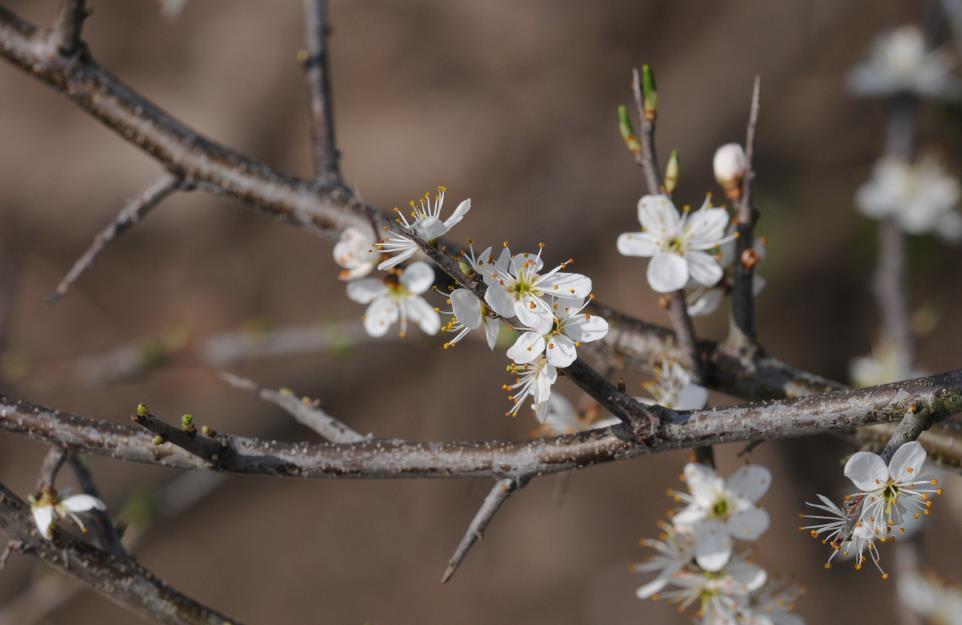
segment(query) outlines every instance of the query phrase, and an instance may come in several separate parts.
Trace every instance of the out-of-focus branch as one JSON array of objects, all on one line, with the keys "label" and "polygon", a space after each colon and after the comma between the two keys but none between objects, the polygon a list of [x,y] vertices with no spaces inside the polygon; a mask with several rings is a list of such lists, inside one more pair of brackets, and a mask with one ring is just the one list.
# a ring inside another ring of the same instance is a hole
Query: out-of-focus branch
[{"label": "out-of-focus branch", "polygon": [[74,264],[47,300],[53,304],[64,296],[69,288],[90,266],[107,245],[141,220],[149,211],[160,203],[176,190],[186,188],[183,179],[166,173],[145,189],[139,196],[128,201],[117,215],[94,239],[90,246]]},{"label": "out-of-focus branch", "polygon": [[88,16],[85,0],[62,0],[61,5],[51,30],[51,43],[56,46],[60,54],[68,57],[74,54],[84,46],[81,40],[81,32],[83,23]]},{"label": "out-of-focus branch", "polygon": [[276,391],[261,386],[251,380],[226,372],[222,372],[220,377],[233,387],[252,392],[261,399],[272,403],[282,408],[300,423],[313,430],[327,440],[334,443],[352,443],[362,441],[368,438],[352,429],[344,423],[328,414],[312,403],[298,398],[291,392],[287,390]]},{"label": "out-of-focus branch", "polygon": [[511,478],[560,472],[677,449],[759,439],[774,439],[850,430],[863,426],[901,420],[911,404],[922,403],[937,421],[962,410],[962,369],[929,377],[858,390],[839,391],[790,400],[768,401],[677,414],[670,422],[663,422],[647,444],[638,443],[624,425],[564,436],[513,442],[412,442],[377,439],[348,444],[283,443],[236,436],[223,437],[214,442],[226,444],[225,452],[216,463],[173,445],[154,446],[152,436],[135,427],[55,411],[0,395],[0,429],[76,451],[97,454],[124,460],[177,468],[216,470],[236,473],[315,478],[450,478],[480,477]]},{"label": "out-of-focus branch", "polygon": [[37,484],[37,493],[54,486],[57,475],[67,459],[68,454],[62,447],[54,446],[49,449],[43,460],[40,471]]},{"label": "out-of-focus branch", "polygon": [[503,479],[496,482],[473,518],[464,536],[455,551],[441,579],[442,584],[446,583],[455,574],[468,552],[474,544],[482,539],[485,530],[495,515],[499,511],[510,495],[523,486],[527,480]]},{"label": "out-of-focus branch", "polygon": [[[928,430],[921,432],[917,439],[927,451],[929,459],[935,461],[942,466],[957,471],[962,470],[962,424],[957,421],[951,420],[934,425]],[[862,445],[867,445],[876,450],[881,450],[892,437],[898,428],[901,422],[880,424],[858,430],[856,438]]]},{"label": "out-of-focus branch", "polygon": [[0,528],[13,540],[28,544],[30,553],[55,568],[82,581],[108,599],[142,616],[166,625],[240,625],[237,621],[204,606],[173,589],[131,559],[121,559],[63,532],[55,530],[51,541],[38,536],[28,505],[0,483]]},{"label": "out-of-focus branch", "polygon": [[726,343],[738,353],[743,353],[751,359],[755,356],[756,340],[754,290],[754,269],[757,259],[753,249],[756,214],[753,203],[754,168],[753,163],[755,136],[759,111],[760,77],[755,77],[749,119],[746,134],[745,149],[748,165],[748,170],[743,177],[741,193],[737,203],[736,218],[736,251],[733,270],[733,283],[731,295],[731,313],[729,334]]},{"label": "out-of-focus branch", "polygon": [[333,119],[333,102],[331,94],[330,81],[329,51],[327,43],[330,32],[327,0],[304,0],[304,9],[307,51],[303,58],[303,63],[308,83],[311,118],[311,132],[314,174],[318,181],[328,184],[342,184],[338,162],[339,153],[336,146]]},{"label": "out-of-focus branch", "polygon": [[[93,528],[99,544],[106,551],[118,557],[126,557],[127,554],[122,542],[122,536],[113,524],[106,510],[94,509],[89,512],[94,518]],[[82,491],[86,494],[102,500],[99,490],[94,482],[93,477],[86,465],[76,455],[70,454],[66,460],[73,471]]]}]

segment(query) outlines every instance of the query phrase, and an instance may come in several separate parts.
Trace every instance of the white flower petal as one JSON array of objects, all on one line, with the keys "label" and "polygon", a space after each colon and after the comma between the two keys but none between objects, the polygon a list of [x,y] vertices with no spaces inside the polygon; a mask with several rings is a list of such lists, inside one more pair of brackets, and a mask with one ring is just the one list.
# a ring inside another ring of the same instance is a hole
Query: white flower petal
[{"label": "white flower petal", "polygon": [[637,232],[630,232],[619,235],[617,242],[617,249],[620,254],[627,256],[650,257],[657,253],[659,249],[658,243],[653,236],[647,233]]},{"label": "white flower petal", "polygon": [[681,220],[677,210],[670,199],[664,195],[645,195],[639,200],[638,209],[638,218],[644,230],[651,233],[654,237],[663,241],[679,234]]},{"label": "white flower petal", "polygon": [[53,521],[54,512],[52,506],[41,506],[33,508],[32,513],[35,523],[41,536],[47,539],[52,538],[51,528]]},{"label": "white flower petal", "polygon": [[691,278],[702,285],[709,287],[713,286],[719,282],[724,274],[723,270],[713,256],[701,251],[689,250],[685,255]]},{"label": "white flower petal", "polygon": [[652,289],[660,293],[669,293],[683,288],[687,282],[689,277],[688,264],[683,257],[677,254],[668,252],[661,252],[652,257],[647,270],[647,278]]},{"label": "white flower petal", "polygon": [[367,278],[348,283],[346,287],[347,296],[353,301],[363,304],[367,304],[371,302],[376,298],[383,296],[388,292],[388,288],[382,280],[375,278]]},{"label": "white flower petal", "polygon": [[399,314],[399,310],[397,304],[390,297],[382,297],[373,301],[367,309],[363,319],[363,324],[365,329],[369,335],[376,337],[384,336],[392,325],[398,320]]},{"label": "white flower petal", "polygon": [[510,319],[515,316],[515,304],[514,300],[508,292],[502,287],[496,284],[490,284],[485,293],[485,301],[492,310],[499,315],[507,319]]},{"label": "white flower petal", "polygon": [[636,592],[636,596],[641,599],[647,599],[659,592],[667,585],[670,580],[670,575],[662,573],[658,575],[651,581],[638,588]]},{"label": "white flower petal", "polygon": [[718,245],[719,240],[724,238],[729,219],[727,211],[722,208],[707,208],[708,199],[704,207],[691,214],[686,226],[689,238],[689,247],[693,249],[709,249]]},{"label": "white flower petal", "polygon": [[501,329],[501,322],[499,319],[492,317],[485,317],[483,322],[486,341],[489,349],[494,350],[497,344]]},{"label": "white flower petal", "polygon": [[844,470],[844,475],[854,483],[856,487],[863,491],[872,491],[884,485],[890,475],[883,459],[874,453],[861,451],[853,454],[846,464]]},{"label": "white flower petal", "polygon": [[750,592],[761,588],[767,580],[767,574],[765,570],[757,565],[739,558],[731,563],[727,571],[736,584],[746,591]]},{"label": "white flower petal", "polygon": [[550,306],[541,298],[528,295],[514,303],[514,312],[520,321],[527,327],[542,334],[547,333],[552,327],[554,320],[553,313]]},{"label": "white flower petal", "polygon": [[471,199],[464,199],[457,207],[450,217],[446,220],[444,222],[445,231],[448,231],[454,226],[458,224],[469,211],[471,207]]},{"label": "white flower petal", "polygon": [[757,502],[767,491],[771,483],[771,473],[766,467],[755,465],[746,465],[739,468],[725,479],[725,488],[740,498],[753,503]]},{"label": "white flower petal", "polygon": [[591,293],[592,285],[591,279],[581,274],[562,272],[559,271],[539,281],[538,286],[544,290],[547,294],[568,298],[576,298],[581,299],[586,297]]},{"label": "white flower petal", "polygon": [[891,477],[898,482],[910,482],[918,479],[927,456],[926,452],[922,445],[916,441],[911,441],[900,446],[895,452],[890,462],[888,471]]},{"label": "white flower petal", "polygon": [[672,407],[676,410],[700,410],[704,408],[707,403],[708,397],[708,393],[707,389],[701,386],[693,384],[687,384],[679,392],[676,404]]},{"label": "white flower petal", "polygon": [[538,332],[524,332],[519,336],[515,342],[507,351],[507,355],[510,359],[519,364],[524,364],[532,362],[543,354],[545,350],[545,340],[542,334]]},{"label": "white flower petal", "polygon": [[457,288],[449,295],[452,305],[452,311],[457,318],[463,325],[472,329],[476,329],[480,327],[482,322],[482,306],[480,301],[474,293],[464,288]]},{"label": "white flower petal", "polygon": [[765,510],[757,507],[752,507],[736,512],[728,519],[727,523],[728,531],[736,538],[743,540],[755,540],[769,528],[769,515]]},{"label": "white flower petal", "polygon": [[433,285],[435,276],[434,271],[430,265],[421,261],[413,263],[404,269],[400,277],[401,284],[412,294],[420,294],[428,290]]},{"label": "white flower petal", "polygon": [[[724,294],[721,288],[713,288],[705,291],[689,304],[687,308],[689,315],[694,316],[705,316],[715,312],[721,303]],[[755,278],[759,279],[758,275],[754,274]]]},{"label": "white flower petal", "polygon": [[433,336],[440,330],[441,321],[438,313],[424,298],[414,295],[408,297],[406,302],[408,318],[417,323],[421,329],[425,334]]},{"label": "white flower petal", "polygon": [[724,483],[717,475],[713,468],[697,463],[689,463],[685,465],[683,472],[685,477],[685,481],[691,493],[698,502],[711,503],[715,498],[717,493],[722,490]]},{"label": "white flower petal", "polygon": [[377,266],[377,270],[385,271],[396,266],[412,257],[419,249],[417,244],[412,240],[403,237],[397,236],[396,239],[403,239],[407,241],[406,247],[390,258],[381,262]]},{"label": "white flower petal", "polygon": [[603,318],[597,315],[589,315],[586,313],[578,313],[587,316],[580,323],[565,328],[565,333],[571,338],[576,341],[585,343],[599,340],[603,338],[608,334],[609,328],[608,322]]},{"label": "white flower petal", "polygon": [[732,550],[732,540],[725,526],[717,520],[706,520],[698,525],[695,529],[695,558],[699,566],[708,571],[719,571],[728,563]]},{"label": "white flower petal", "polygon": [[557,371],[555,367],[550,364],[545,364],[543,369],[536,379],[536,388],[533,396],[536,403],[542,403],[547,402],[551,394],[551,388],[557,378]]},{"label": "white flower petal", "polygon": [[99,498],[84,494],[79,494],[65,498],[61,503],[65,508],[71,512],[84,512],[95,509],[103,511],[106,510],[106,505]]},{"label": "white flower petal", "polygon": [[569,338],[563,335],[555,335],[549,339],[545,351],[549,362],[556,367],[563,368],[567,367],[572,364],[577,357],[576,348],[574,342]]}]

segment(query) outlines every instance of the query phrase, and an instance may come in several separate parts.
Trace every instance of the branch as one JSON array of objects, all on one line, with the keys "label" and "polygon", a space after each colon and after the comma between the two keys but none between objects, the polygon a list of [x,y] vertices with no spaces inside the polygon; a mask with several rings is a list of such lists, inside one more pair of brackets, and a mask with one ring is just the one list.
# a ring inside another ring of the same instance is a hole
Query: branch
[{"label": "branch", "polygon": [[69,57],[83,48],[83,44],[81,40],[81,32],[83,23],[88,16],[85,0],[63,0],[50,32],[51,42],[63,56]]},{"label": "branch", "polygon": [[141,220],[151,210],[176,190],[185,188],[183,179],[166,173],[149,186],[137,197],[127,202],[111,223],[97,234],[90,246],[74,264],[49,297],[48,302],[55,303],[64,296],[69,288],[93,262],[107,245]]},{"label": "branch", "polygon": [[[225,453],[215,462],[176,446],[154,446],[150,435],[133,426],[107,422],[53,410],[0,395],[0,429],[75,451],[174,468],[215,470],[235,473],[312,478],[449,478],[486,477],[519,479],[525,476],[560,472],[672,450],[765,438],[772,439],[805,436],[901,420],[911,404],[920,403],[929,409],[935,422],[962,410],[962,369],[929,377],[858,390],[839,391],[789,400],[767,401],[677,414],[672,421],[662,423],[649,444],[636,443],[624,425],[569,435],[518,442],[412,442],[377,439],[348,444],[287,443],[234,436],[211,442],[226,444]],[[165,424],[156,431],[172,437],[177,429]]]},{"label": "branch", "polygon": [[313,160],[315,178],[322,183],[341,185],[341,178],[338,163],[339,153],[336,147],[330,82],[329,53],[327,43],[330,27],[328,23],[328,0],[304,0],[304,8],[307,50],[302,59],[308,83],[311,115],[311,133]]},{"label": "branch", "polygon": [[473,545],[483,537],[483,533],[495,515],[507,500],[515,491],[524,486],[524,482],[512,479],[501,479],[494,485],[471,522],[464,536],[455,551],[442,577],[441,582],[443,584],[450,580]]},{"label": "branch", "polygon": [[[633,69],[633,79],[632,84],[635,102],[640,120],[641,130],[640,134],[641,142],[641,163],[645,176],[648,193],[654,195],[662,192],[661,174],[658,165],[654,139],[655,131],[656,110],[646,105],[641,75],[637,69]],[[649,67],[644,66],[647,73],[654,78]]]},{"label": "branch", "polygon": [[[118,557],[126,557],[127,554],[122,542],[122,536],[113,524],[107,512],[99,509],[94,509],[89,512],[94,518],[93,528],[98,541],[102,549]],[[82,491],[86,494],[101,500],[102,498],[89,470],[75,454],[68,455],[67,461],[73,471]]]},{"label": "branch", "polygon": [[327,440],[334,443],[350,443],[359,442],[368,438],[355,431],[342,422],[331,416],[316,406],[309,403],[307,399],[301,400],[288,390],[277,391],[262,387],[251,380],[225,372],[221,372],[221,378],[233,387],[249,391],[266,401],[273,403],[285,410],[300,423],[313,430]]},{"label": "branch", "polygon": [[140,615],[167,625],[239,625],[239,623],[200,604],[170,587],[131,559],[117,558],[64,532],[55,530],[53,540],[46,540],[39,537],[28,505],[0,483],[0,526],[12,540],[30,545],[29,552],[53,567],[82,581],[108,599]]},{"label": "branch", "polygon": [[752,352],[756,347],[756,339],[754,293],[754,267],[758,257],[753,256],[754,230],[757,215],[753,205],[753,195],[754,173],[753,162],[755,135],[759,111],[760,77],[756,76],[754,83],[750,113],[746,134],[745,150],[748,163],[748,172],[743,176],[741,193],[737,205],[736,228],[737,237],[731,297],[731,320],[728,338],[726,342],[738,352]]},{"label": "branch", "polygon": [[193,428],[188,429],[171,426],[148,412],[145,405],[141,404],[135,414],[130,417],[132,421],[145,428],[155,435],[151,440],[151,444],[157,447],[163,447],[166,443],[170,443],[199,459],[208,463],[212,466],[217,466],[234,452],[224,437],[217,437],[209,436],[205,433],[199,433]]},{"label": "branch", "polygon": [[151,156],[173,174],[188,177],[202,190],[237,200],[259,212],[314,231],[337,232],[350,225],[366,230],[369,226],[368,211],[348,190],[338,186],[322,186],[278,172],[264,164],[214,142],[171,116],[123,83],[87,56],[67,58],[61,56],[42,31],[0,6],[0,55],[29,74],[51,86],[126,140]]},{"label": "branch", "polygon": [[39,493],[54,486],[57,475],[65,462],[68,454],[62,447],[54,446],[50,448],[43,461],[38,479],[36,491]]}]

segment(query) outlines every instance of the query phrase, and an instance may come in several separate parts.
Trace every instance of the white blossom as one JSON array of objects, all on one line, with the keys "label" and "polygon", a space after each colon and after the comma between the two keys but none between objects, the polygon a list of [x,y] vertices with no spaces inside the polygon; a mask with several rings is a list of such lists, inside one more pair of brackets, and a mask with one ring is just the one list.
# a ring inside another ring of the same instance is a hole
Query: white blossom
[{"label": "white blossom", "polygon": [[748,597],[747,605],[740,610],[739,617],[739,623],[746,625],[804,625],[804,619],[793,613],[795,603],[803,591],[798,585],[789,582],[769,580],[763,587]]},{"label": "white blossom", "polygon": [[946,174],[940,162],[932,157],[924,157],[915,164],[892,158],[882,158],[875,165],[872,179],[862,185],[856,193],[856,201],[859,211],[865,216],[876,219],[894,219],[903,230],[911,234],[933,233],[950,242],[962,241],[962,216],[955,210],[960,198],[960,185],[957,179]]},{"label": "white blossom", "polygon": [[902,93],[913,93],[919,96],[953,98],[960,93],[959,82],[950,74],[954,64],[950,56],[942,50],[927,50],[923,34],[919,28],[909,25],[880,34],[872,44],[869,56],[855,67],[847,76],[847,86],[854,94],[868,96],[890,96]]},{"label": "white blossom", "polygon": [[520,334],[512,346],[507,352],[507,356],[519,364],[527,363],[544,354],[549,362],[556,367],[565,368],[572,364],[577,357],[577,345],[602,339],[608,334],[608,322],[599,316],[584,312],[584,308],[590,303],[591,299],[577,300],[566,298],[549,297],[545,299],[549,305],[553,315],[553,322],[546,330],[541,327],[529,327],[525,325],[519,328]]},{"label": "white blossom", "polygon": [[886,346],[882,346],[869,355],[858,357],[852,360],[849,367],[850,376],[854,385],[858,387],[866,387],[879,385],[921,377],[927,374],[922,370],[913,368],[908,360],[896,350]]},{"label": "white blossom", "polygon": [[705,387],[692,383],[689,373],[679,364],[665,359],[656,371],[656,380],[644,383],[644,387],[652,394],[652,398],[638,397],[634,399],[647,404],[657,404],[673,410],[700,410],[704,408],[708,399],[708,392]]},{"label": "white blossom", "polygon": [[920,518],[922,514],[927,514],[932,502],[929,496],[943,492],[937,486],[937,480],[924,476],[922,470],[927,455],[921,444],[915,440],[898,447],[887,466],[882,457],[870,452],[855,452],[845,465],[844,473],[860,491],[851,496],[862,500],[859,522],[869,529],[875,537],[884,542],[895,529],[904,525],[907,517]]},{"label": "white blossom", "polygon": [[379,257],[374,248],[374,240],[369,234],[356,227],[347,227],[341,232],[339,240],[333,248],[333,256],[337,264],[343,268],[339,276],[340,280],[352,280],[364,277],[376,267]]},{"label": "white blossom", "polygon": [[798,527],[803,531],[808,531],[812,537],[821,539],[822,544],[828,544],[833,550],[825,564],[825,569],[830,569],[834,558],[840,554],[843,559],[854,557],[856,570],[861,570],[868,554],[884,579],[888,579],[888,574],[881,568],[879,552],[875,544],[875,537],[870,528],[860,522],[861,499],[847,499],[844,506],[839,506],[825,496],[817,494],[821,503],[805,503],[816,510],[817,514],[799,515],[803,518],[815,520],[814,524]]},{"label": "white blossom", "polygon": [[916,570],[911,570],[898,577],[897,590],[900,601],[911,610],[931,623],[942,625],[962,625],[962,589],[948,584],[932,574],[923,574]]},{"label": "white blossom", "polygon": [[509,392],[508,400],[514,402],[512,408],[504,414],[515,417],[525,401],[530,398],[532,407],[538,420],[543,422],[549,411],[549,405],[548,401],[551,395],[551,388],[557,378],[557,369],[542,356],[532,362],[524,364],[509,364],[507,369],[509,373],[515,375],[515,383],[508,385],[502,385],[503,389]]},{"label": "white blossom", "polygon": [[402,271],[399,276],[394,273],[390,274],[383,279],[367,278],[347,283],[347,295],[352,301],[369,305],[363,317],[364,329],[372,336],[378,337],[385,335],[391,326],[400,318],[400,336],[405,337],[407,330],[407,323],[409,319],[417,324],[425,334],[434,335],[439,331],[441,324],[438,312],[420,295],[432,287],[435,274],[431,266],[423,262],[414,262]]},{"label": "white blossom", "polygon": [[672,578],[673,589],[660,592],[661,597],[678,604],[679,610],[684,610],[694,605],[698,605],[698,612],[704,625],[737,625],[738,615],[745,603],[749,594],[763,586],[767,578],[767,573],[760,567],[739,556],[734,556],[723,570],[715,571],[696,571],[688,569],[676,573]]},{"label": "white blossom", "polygon": [[682,289],[691,279],[704,286],[713,286],[723,277],[723,271],[716,257],[711,253],[728,239],[725,232],[730,219],[725,209],[711,207],[709,195],[700,209],[692,213],[679,214],[670,198],[664,195],[646,195],[641,198],[638,205],[638,217],[642,227],[642,232],[621,233],[617,241],[618,252],[627,256],[651,257],[647,271],[647,277],[650,285],[656,292],[666,293]]},{"label": "white blossom", "polygon": [[[430,242],[442,236],[461,221],[471,208],[471,202],[469,198],[460,203],[450,217],[442,221],[440,216],[446,190],[445,186],[439,186],[437,194],[433,198],[428,192],[417,202],[410,200],[410,222],[400,209],[395,208],[399,223],[407,230],[412,231],[423,240]],[[419,249],[418,243],[406,235],[391,231],[389,238],[375,245],[381,252],[392,256],[378,265],[378,269],[385,270],[393,267],[412,257]]]},{"label": "white blossom", "polygon": [[486,305],[472,292],[465,288],[457,288],[448,295],[448,303],[452,306],[451,311],[439,311],[450,317],[449,321],[441,327],[443,331],[456,334],[453,338],[443,344],[443,348],[447,349],[454,346],[472,330],[476,330],[483,327],[487,344],[492,351],[496,345],[501,331],[501,320],[490,314]]},{"label": "white blossom", "polygon": [[487,265],[485,269],[487,289],[485,293],[485,302],[498,314],[507,319],[516,316],[526,327],[545,333],[549,331],[554,321],[554,313],[547,297],[554,296],[582,299],[591,293],[591,280],[584,275],[562,271],[571,261],[564,262],[546,273],[540,273],[543,267],[541,256],[543,245],[539,245],[538,254],[523,253],[512,256],[504,251],[496,263]]},{"label": "white blossom", "polygon": [[575,433],[587,430],[608,427],[622,423],[617,417],[598,418],[598,409],[591,410],[584,413],[579,413],[568,399],[558,393],[552,393],[546,403],[540,429],[534,434],[538,435],[557,436]]},{"label": "white blossom", "polygon": [[695,558],[699,566],[708,571],[719,571],[727,564],[732,552],[733,538],[741,540],[755,540],[769,527],[769,517],[766,511],[755,504],[766,493],[771,482],[771,475],[767,468],[756,465],[746,465],[739,468],[725,479],[720,478],[712,468],[702,464],[688,463],[683,470],[690,493],[672,493],[677,501],[685,503],[686,507],[672,517],[672,521],[676,527],[689,530],[693,533],[695,544]]},{"label": "white blossom", "polygon": [[71,519],[85,534],[87,530],[78,514],[95,510],[106,511],[106,506],[101,500],[86,494],[78,494],[61,499],[54,489],[48,488],[43,491],[39,498],[30,497],[31,510],[35,523],[41,536],[47,539],[52,539],[52,530],[58,519],[63,520]]},{"label": "white blossom", "polygon": [[637,589],[636,594],[640,599],[647,599],[658,593],[673,580],[675,576],[689,565],[694,557],[694,542],[690,533],[678,532],[674,526],[661,522],[663,533],[658,540],[648,539],[642,539],[641,545],[654,549],[655,553],[646,561],[632,565],[633,571],[641,573],[656,573],[655,578]]}]

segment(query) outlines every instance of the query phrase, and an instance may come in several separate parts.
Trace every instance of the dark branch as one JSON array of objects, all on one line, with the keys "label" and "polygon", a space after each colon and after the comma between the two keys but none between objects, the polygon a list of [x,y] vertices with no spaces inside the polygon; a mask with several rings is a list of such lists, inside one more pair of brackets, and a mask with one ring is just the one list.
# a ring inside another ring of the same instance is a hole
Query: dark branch
[{"label": "dark branch", "polygon": [[88,16],[85,0],[63,0],[51,30],[51,42],[63,56],[69,57],[82,49],[81,32],[83,23]]},{"label": "dark branch", "polygon": [[[89,512],[94,518],[93,529],[96,537],[102,549],[118,557],[126,557],[127,553],[123,545],[121,534],[114,526],[107,512],[103,510],[95,509]],[[82,491],[86,494],[102,500],[102,498],[89,470],[77,455],[70,454],[67,461],[73,471]]]},{"label": "dark branch", "polygon": [[0,483],[0,527],[11,539],[30,546],[29,552],[53,567],[80,580],[108,599],[140,615],[166,625],[239,625],[239,622],[204,606],[176,591],[131,559],[117,557],[56,529],[52,541],[40,538],[35,528],[29,506]]},{"label": "dark branch", "polygon": [[753,358],[756,345],[755,311],[754,300],[754,267],[758,257],[754,255],[754,229],[757,216],[753,204],[754,166],[754,144],[759,111],[760,77],[755,77],[749,119],[746,134],[745,150],[748,163],[748,172],[743,176],[741,193],[737,203],[736,220],[736,251],[733,272],[733,285],[731,295],[731,323],[727,343],[738,352]]},{"label": "dark branch", "polygon": [[464,536],[455,551],[441,579],[442,584],[447,582],[455,573],[471,548],[475,543],[483,538],[483,533],[495,515],[513,492],[522,487],[524,483],[518,480],[510,479],[501,479],[494,485],[471,522]]},{"label": "dark branch", "polygon": [[184,188],[181,178],[166,173],[143,191],[139,196],[128,201],[117,215],[94,239],[91,245],[75,263],[47,300],[51,303],[55,303],[64,296],[69,288],[90,266],[107,245],[141,220],[149,211],[160,203],[176,190]]},{"label": "dark branch", "polygon": [[327,0],[304,0],[304,6],[307,52],[303,60],[309,90],[311,121],[311,131],[313,162],[315,178],[322,183],[341,185],[341,178],[338,162],[339,154],[336,146],[333,119],[333,100],[331,95],[328,38],[330,31]]}]

